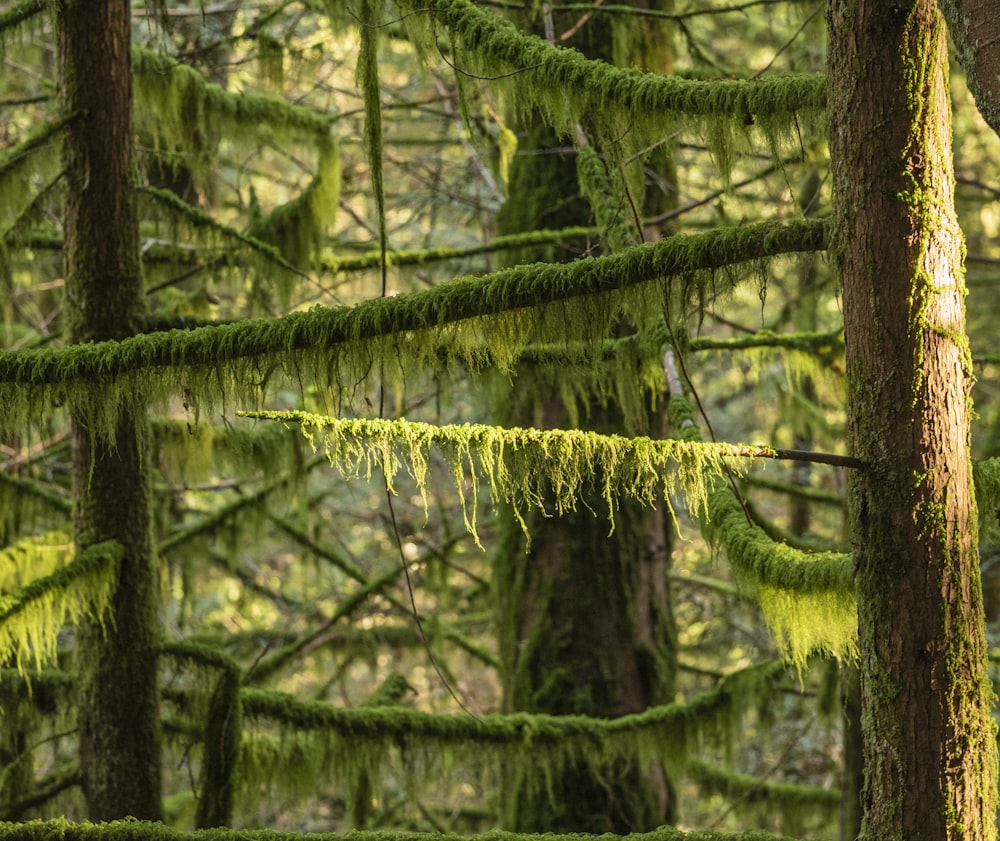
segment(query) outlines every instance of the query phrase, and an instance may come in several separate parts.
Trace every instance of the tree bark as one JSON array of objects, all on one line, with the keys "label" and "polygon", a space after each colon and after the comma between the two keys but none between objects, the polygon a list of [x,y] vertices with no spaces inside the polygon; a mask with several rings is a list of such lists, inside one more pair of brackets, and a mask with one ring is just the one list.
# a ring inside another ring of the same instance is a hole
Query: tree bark
[{"label": "tree bark", "polygon": [[946,18],[959,60],[965,70],[969,89],[984,120],[996,133],[1000,135],[1000,20],[995,3],[990,0],[940,0],[939,5]]},{"label": "tree bark", "polygon": [[863,837],[875,839],[995,839],[997,761],[977,550],[977,522],[969,455],[971,360],[965,329],[962,236],[954,213],[949,94],[944,21],[932,0],[871,3],[849,0],[829,5],[829,101],[835,202],[834,254],[842,280],[849,390],[848,416],[852,453],[864,462],[851,489],[851,509],[859,603],[863,732],[866,767]]},{"label": "tree bark", "polygon": [[[677,663],[676,635],[668,590],[672,525],[663,509],[650,510],[624,499],[615,513],[616,531],[610,536],[608,513],[602,501],[591,499],[579,511],[560,517],[531,518],[532,547],[528,555],[519,526],[509,516],[506,537],[496,559],[495,575],[500,621],[499,629],[506,709],[559,715],[620,716],[673,700]],[[502,797],[502,826],[512,831],[616,833],[647,831],[674,820],[676,804],[672,785],[662,765],[643,767],[633,761],[593,767],[569,762],[543,786],[536,780],[505,779]],[[592,223],[592,210],[580,193],[573,154],[551,154],[516,157],[511,173],[511,201],[501,210],[501,233]],[[564,428],[570,422],[555,383],[537,384],[530,370],[520,374],[511,396],[508,423]],[[593,19],[569,40],[589,55],[611,59],[611,33]],[[581,408],[589,428],[622,433],[624,423],[620,413],[595,399]],[[522,134],[518,148],[538,151],[562,145],[540,121]],[[573,30],[577,15],[554,16],[555,37]],[[508,255],[514,260],[563,259],[563,253]],[[661,42],[640,52],[651,61],[668,47]]]},{"label": "tree bark", "polygon": [[[161,818],[158,689],[156,667],[158,636],[159,583],[151,544],[145,419],[142,407],[123,408],[110,437],[94,427],[94,418],[73,418],[74,518],[78,551],[106,539],[115,539],[125,548],[109,621],[87,623],[79,632],[80,696],[78,728],[81,772],[89,816],[97,821],[131,816],[146,819]],[[125,338],[139,330],[143,312],[143,291],[139,265],[138,228],[134,188],[129,0],[67,0],[59,12],[60,83],[63,109],[75,117],[64,144],[67,191],[65,214],[66,258],[66,313],[70,341],[77,343]]]}]

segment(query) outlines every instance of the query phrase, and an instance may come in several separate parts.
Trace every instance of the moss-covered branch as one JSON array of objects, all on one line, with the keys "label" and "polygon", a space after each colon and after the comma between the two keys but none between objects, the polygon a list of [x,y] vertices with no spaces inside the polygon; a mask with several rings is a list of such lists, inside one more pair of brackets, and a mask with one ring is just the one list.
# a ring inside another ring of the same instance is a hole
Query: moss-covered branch
[{"label": "moss-covered branch", "polygon": [[0,43],[11,32],[23,23],[29,20],[47,8],[49,4],[44,0],[21,0],[0,15]]},{"label": "moss-covered branch", "polygon": [[12,659],[22,671],[25,659],[31,659],[37,669],[56,652],[58,631],[65,622],[74,622],[84,617],[101,621],[113,592],[115,581],[114,570],[123,553],[122,546],[114,541],[106,541],[84,549],[67,565],[45,576],[34,580],[5,595],[0,596],[0,663]]},{"label": "moss-covered branch", "polygon": [[[587,491],[602,496],[610,513],[612,531],[619,498],[629,497],[651,506],[682,490],[693,512],[707,512],[709,476],[720,474],[724,469],[741,471],[741,461],[753,456],[774,456],[770,448],[607,435],[582,430],[506,428],[479,424],[436,425],[398,420],[333,418],[298,412],[251,412],[242,416],[297,423],[314,446],[323,448],[333,464],[343,475],[370,478],[375,472],[384,474],[392,491],[396,477],[404,470],[413,478],[420,493],[426,495],[432,448],[444,458],[462,503],[467,528],[476,537],[476,502],[481,479],[490,488],[492,500],[511,503],[526,531],[525,514],[530,507],[545,510],[550,503],[558,515],[577,509]],[[593,487],[594,476],[600,476],[600,486]]]},{"label": "moss-covered branch", "polygon": [[322,702],[301,701],[288,694],[245,688],[241,691],[245,716],[262,724],[268,722],[302,731],[321,731],[351,740],[345,750],[360,749],[364,740],[388,749],[393,746],[416,748],[422,743],[477,755],[485,748],[511,748],[516,751],[553,755],[557,753],[576,754],[586,759],[587,751],[593,749],[592,761],[598,765],[601,756],[641,753],[649,747],[651,755],[680,755],[690,740],[709,734],[741,712],[748,698],[761,698],[787,677],[787,668],[779,661],[770,661],[736,672],[720,681],[719,687],[685,702],[649,708],[643,712],[611,719],[522,713],[476,717],[463,714],[432,714],[408,709],[366,706],[344,709]]},{"label": "moss-covered branch", "polygon": [[665,239],[608,256],[561,264],[523,265],[478,278],[462,277],[428,290],[365,302],[349,308],[317,308],[278,319],[251,320],[218,327],[140,335],[117,342],[103,342],[65,348],[0,353],[0,421],[24,421],[57,396],[91,419],[92,429],[110,431],[121,409],[182,392],[209,407],[234,396],[255,401],[271,372],[281,372],[297,381],[311,380],[336,400],[345,383],[353,389],[383,363],[389,377],[420,364],[441,365],[441,353],[479,367],[489,362],[507,371],[529,341],[602,341],[622,308],[645,310],[661,306],[664,294],[694,301],[740,282],[735,272],[714,273],[722,267],[742,265],[752,274],[762,262],[779,255],[820,250],[825,246],[825,224],[805,221],[784,225],[766,223]]},{"label": "moss-covered branch", "polygon": [[135,93],[137,126],[152,138],[158,150],[169,154],[181,149],[188,154],[187,163],[197,165],[214,152],[215,144],[223,134],[230,139],[249,139],[255,142],[268,137],[292,137],[328,140],[331,127],[337,116],[317,113],[308,108],[292,104],[278,97],[229,92],[209,81],[196,70],[161,53],[139,47],[132,47],[132,64]]},{"label": "moss-covered branch", "polygon": [[50,185],[62,171],[62,145],[63,135],[71,118],[67,117],[38,127],[23,141],[5,152],[0,162],[0,195],[4,196],[0,204],[0,237],[5,237],[31,205],[36,195]]},{"label": "moss-covered branch", "polygon": [[295,275],[302,275],[300,271],[285,259],[276,247],[257,238],[240,232],[219,222],[213,217],[196,207],[186,202],[170,190],[145,185],[139,187],[140,195],[150,198],[159,210],[168,212],[174,220],[180,220],[191,230],[197,232],[205,232],[232,247],[238,245],[253,252],[258,258],[267,261],[271,267]]},{"label": "moss-covered branch", "polygon": [[453,46],[453,63],[463,72],[485,77],[511,91],[510,101],[522,114],[542,113],[556,129],[567,134],[584,118],[599,122],[598,133],[611,135],[613,125],[629,126],[629,139],[639,149],[668,135],[677,127],[703,133],[711,141],[724,171],[728,171],[736,139],[758,128],[774,147],[784,137],[797,136],[792,126],[797,118],[800,126],[825,108],[825,84],[823,75],[770,74],[750,81],[728,80],[696,81],[620,68],[587,59],[575,50],[553,46],[540,38],[521,33],[515,26],[465,0],[406,0],[400,4],[409,15],[406,21],[415,40],[433,49],[438,26],[448,30]]},{"label": "moss-covered branch", "polygon": [[[582,238],[599,236],[603,231],[596,227],[569,227],[555,230],[539,230],[517,234],[499,236],[483,243],[462,248],[439,247],[424,250],[388,251],[386,256],[390,266],[396,267],[403,266],[426,265],[447,260],[464,258],[534,245],[578,240]],[[334,272],[345,272],[379,268],[382,253],[378,249],[354,257],[331,255],[324,255],[319,263],[323,269]]]},{"label": "moss-covered branch", "polygon": [[[596,841],[607,836],[589,836],[581,834],[560,835],[548,834],[544,836],[496,831],[474,836],[441,833],[389,832],[381,831],[353,832],[348,835],[332,833],[312,833],[307,835],[270,830],[243,830],[223,829],[185,833],[158,823],[147,823],[131,819],[104,824],[76,824],[63,819],[51,821],[0,825],[0,841],[186,841],[305,841],[434,841],[539,841],[543,836],[546,841]],[[756,830],[735,834],[728,834],[711,831],[684,832],[670,827],[664,827],[651,832],[617,836],[622,841],[798,841],[790,838]]]},{"label": "moss-covered branch", "polygon": [[[782,656],[801,670],[812,652],[820,651],[840,657],[855,658],[857,649],[857,602],[850,555],[831,552],[805,552],[772,540],[754,523],[727,481],[715,478],[707,490],[708,506],[703,528],[714,544],[723,549],[741,586],[747,587],[755,597]],[[685,440],[701,441],[691,408],[685,398],[672,387],[669,414],[672,425]]]}]

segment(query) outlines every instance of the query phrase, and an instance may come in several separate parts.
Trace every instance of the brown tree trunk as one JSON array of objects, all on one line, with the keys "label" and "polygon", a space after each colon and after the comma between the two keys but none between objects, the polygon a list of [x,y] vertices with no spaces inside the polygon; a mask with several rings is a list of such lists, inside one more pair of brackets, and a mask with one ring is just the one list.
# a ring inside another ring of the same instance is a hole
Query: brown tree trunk
[{"label": "brown tree trunk", "polygon": [[[94,416],[73,418],[74,516],[78,549],[112,538],[125,547],[110,619],[102,626],[93,622],[80,629],[79,746],[83,786],[90,818],[104,820],[128,816],[157,820],[161,816],[158,694],[156,678],[159,586],[150,539],[148,462],[142,406],[124,407],[112,431],[96,429]],[[138,231],[134,189],[129,0],[66,0],[59,12],[60,83],[63,108],[75,118],[65,140],[66,185],[66,313],[71,342],[118,339],[136,332],[141,322],[144,298],[139,266]]]},{"label": "brown tree trunk", "polygon": [[969,88],[975,100],[978,109],[985,121],[996,133],[1000,134],[1000,18],[994,0],[939,0],[939,4],[948,22],[949,31],[956,46],[956,53],[966,73]]},{"label": "brown tree trunk", "polygon": [[853,485],[851,498],[860,617],[862,713],[866,767],[863,836],[875,839],[994,839],[997,763],[977,551],[976,509],[972,491],[969,446],[971,360],[965,333],[961,235],[954,212],[947,56],[944,23],[933,0],[866,2],[849,0],[830,5],[829,101],[835,198],[834,252],[842,278],[849,389],[849,426],[853,453],[866,463]]}]

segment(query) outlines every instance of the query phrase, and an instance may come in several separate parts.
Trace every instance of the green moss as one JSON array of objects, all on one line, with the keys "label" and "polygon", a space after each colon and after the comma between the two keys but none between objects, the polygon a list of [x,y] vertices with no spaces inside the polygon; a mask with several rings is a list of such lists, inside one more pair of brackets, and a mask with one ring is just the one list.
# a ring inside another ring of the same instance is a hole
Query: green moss
[{"label": "green moss", "polygon": [[465,72],[493,79],[492,86],[504,90],[506,103],[524,117],[536,111],[561,134],[571,137],[579,123],[594,123],[598,140],[617,139],[623,159],[653,144],[680,127],[708,139],[723,172],[728,173],[735,155],[759,138],[776,151],[799,135],[795,128],[818,118],[825,106],[824,78],[820,75],[771,74],[752,81],[694,81],[615,67],[600,61],[588,60],[575,50],[553,46],[538,37],[523,34],[510,23],[464,0],[439,0],[430,13],[415,0],[402,3],[412,39],[433,51],[439,26],[448,30],[457,61]]},{"label": "green moss", "polygon": [[[655,757],[681,766],[689,749],[704,739],[726,740],[750,699],[761,702],[785,682],[787,671],[781,662],[770,662],[737,672],[723,680],[716,690],[697,696],[687,703],[653,707],[641,713],[612,719],[520,713],[479,717],[431,714],[396,707],[366,706],[344,709],[320,702],[303,702],[285,694],[246,689],[240,692],[248,729],[242,762],[248,786],[261,779],[311,792],[317,773],[333,774],[340,779],[354,778],[361,771],[375,780],[394,752],[402,767],[424,774],[441,773],[457,762],[468,768],[496,767],[499,762],[541,785],[564,764],[574,763],[597,769],[622,759],[639,761],[643,766]],[[296,769],[292,780],[281,769]]]},{"label": "green moss", "polygon": [[765,448],[744,448],[729,444],[710,444],[605,435],[580,430],[507,428],[475,424],[437,426],[400,420],[350,420],[293,412],[254,412],[242,416],[297,423],[314,446],[322,448],[342,475],[368,477],[383,472],[392,491],[396,475],[405,470],[414,480],[420,493],[426,495],[432,447],[444,458],[462,503],[466,527],[476,537],[476,502],[481,480],[490,488],[492,501],[510,503],[527,534],[525,517],[529,509],[547,510],[549,505],[557,516],[577,509],[590,491],[604,500],[614,531],[614,514],[621,498],[631,498],[651,506],[683,491],[692,512],[706,514],[711,503],[705,491],[711,479],[725,470],[740,472],[744,458],[757,452],[766,455]]},{"label": "green moss", "polygon": [[165,218],[174,225],[181,225],[197,239],[210,244],[224,244],[229,252],[235,248],[243,251],[245,255],[264,265],[265,271],[273,274],[275,270],[295,276],[302,274],[276,247],[250,234],[244,234],[219,222],[213,217],[181,199],[172,191],[146,185],[139,187],[139,194],[149,205],[145,208],[150,216]]},{"label": "green moss", "polygon": [[37,195],[47,189],[58,179],[62,172],[62,139],[71,118],[65,118],[54,122],[44,124],[33,130],[29,136],[12,148],[6,150],[0,161],[0,221],[0,238],[5,237],[31,207]]},{"label": "green moss", "polygon": [[293,105],[278,97],[230,93],[205,79],[198,71],[160,53],[134,46],[132,64],[136,107],[135,118],[137,130],[151,138],[156,152],[169,160],[177,154],[188,169],[204,181],[212,163],[219,139],[248,142],[255,146],[265,140],[299,140],[328,142],[334,116],[319,114],[305,107]]},{"label": "green moss", "polygon": [[789,783],[781,783],[724,770],[701,762],[692,762],[686,768],[687,777],[696,782],[702,792],[720,794],[728,800],[736,812],[766,826],[779,827],[797,835],[807,826],[813,832],[835,826],[841,803],[840,789]]},{"label": "green moss", "polygon": [[823,223],[801,222],[788,225],[763,224],[670,238],[605,257],[582,259],[572,263],[519,266],[479,278],[459,278],[425,291],[364,302],[349,308],[317,308],[278,319],[262,319],[187,331],[175,330],[61,349],[0,352],[0,422],[22,424],[42,413],[55,398],[83,416],[96,434],[111,434],[119,413],[179,394],[206,410],[235,399],[255,405],[270,374],[313,384],[334,408],[383,364],[387,381],[402,381],[405,370],[416,365],[435,367],[460,360],[476,371],[489,363],[509,372],[527,342],[586,342],[598,348],[622,309],[640,313],[658,307],[665,296],[684,301],[711,287],[713,293],[740,280],[734,271],[711,285],[714,269],[823,247],[826,232]]},{"label": "green moss", "polygon": [[[857,658],[857,600],[850,555],[830,552],[804,552],[774,541],[752,523],[742,504],[725,481],[716,478],[707,492],[707,517],[703,522],[703,529],[714,544],[723,549],[740,585],[755,596],[781,655],[801,671],[812,653],[817,651],[852,660]],[[701,440],[692,409],[681,395],[673,395],[668,406],[672,424],[686,440]]]},{"label": "green moss", "polygon": [[0,14],[0,57],[2,57],[3,48],[11,37],[16,35],[22,28],[25,23],[32,20],[51,5],[47,0],[21,0]]},{"label": "green moss", "polygon": [[0,597],[0,662],[13,660],[19,670],[24,671],[26,659],[30,659],[37,670],[56,653],[58,633],[63,624],[86,618],[103,623],[116,582],[115,571],[123,552],[122,546],[114,541],[106,541],[87,548],[66,565],[45,576],[37,578]]},{"label": "green moss", "polygon": [[[75,823],[62,819],[0,825],[0,840],[5,841],[183,841],[187,839],[202,841],[302,841],[302,834],[270,830],[242,830],[222,829],[188,834],[159,823],[150,823],[129,819],[103,824]],[[465,836],[456,834],[395,831],[353,832],[348,836],[335,833],[312,833],[307,837],[312,841],[343,841],[348,837],[353,841],[469,841],[470,837],[479,841],[540,841],[538,835],[503,832],[494,830],[481,835]],[[671,827],[663,827],[651,832],[616,836],[623,841],[796,841],[787,837],[756,830],[733,834],[710,831],[684,832]],[[596,837],[577,834],[546,834],[545,841],[576,841]]]}]

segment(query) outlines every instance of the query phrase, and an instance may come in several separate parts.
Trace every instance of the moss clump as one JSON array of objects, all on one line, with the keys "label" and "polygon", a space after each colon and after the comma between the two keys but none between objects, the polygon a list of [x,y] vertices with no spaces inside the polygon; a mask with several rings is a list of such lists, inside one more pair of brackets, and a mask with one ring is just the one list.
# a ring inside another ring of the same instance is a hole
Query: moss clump
[{"label": "moss clump", "polygon": [[123,555],[122,546],[114,541],[105,541],[79,552],[72,561],[49,574],[35,579],[0,598],[0,662],[13,660],[21,672],[25,670],[25,660],[30,658],[37,670],[56,654],[58,633],[63,624],[87,618],[102,624],[116,583],[115,570]]},{"label": "moss clump", "polygon": [[392,491],[394,479],[404,469],[414,480],[425,499],[432,447],[444,457],[462,503],[466,526],[476,539],[476,502],[481,479],[490,488],[492,501],[510,503],[527,536],[525,515],[529,508],[546,511],[548,504],[557,515],[578,509],[586,492],[596,493],[606,504],[612,532],[619,498],[631,498],[651,506],[682,490],[693,513],[708,514],[710,501],[705,489],[723,469],[739,472],[748,455],[767,453],[766,448],[623,437],[579,430],[512,428],[475,424],[441,426],[398,420],[351,420],[293,412],[250,412],[242,416],[297,423],[314,447],[321,447],[341,474],[369,478],[377,471],[383,472]]}]

